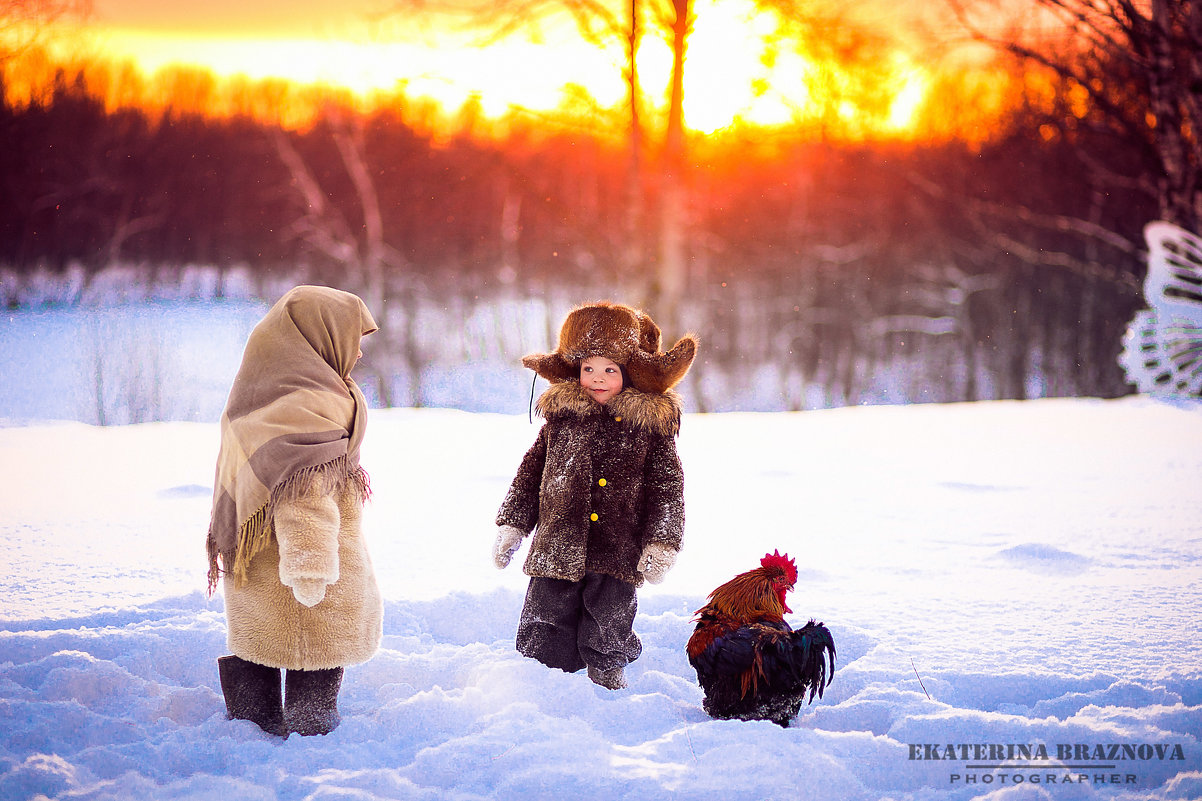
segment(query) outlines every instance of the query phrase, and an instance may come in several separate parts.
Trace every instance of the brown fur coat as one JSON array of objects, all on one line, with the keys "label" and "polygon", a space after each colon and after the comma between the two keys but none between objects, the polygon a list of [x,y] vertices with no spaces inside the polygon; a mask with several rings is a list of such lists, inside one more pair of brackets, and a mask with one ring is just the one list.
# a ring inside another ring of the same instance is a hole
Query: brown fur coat
[{"label": "brown fur coat", "polygon": [[526,453],[497,516],[497,524],[511,526],[528,533],[537,527],[523,568],[526,575],[577,581],[587,572],[602,573],[639,586],[644,580],[636,568],[643,548],[652,541],[680,550],[684,524],[683,473],[674,440],[680,426],[681,402],[677,393],[649,394],[628,387],[602,407],[575,381],[552,384],[538,401],[537,409],[546,420],[533,446]]}]

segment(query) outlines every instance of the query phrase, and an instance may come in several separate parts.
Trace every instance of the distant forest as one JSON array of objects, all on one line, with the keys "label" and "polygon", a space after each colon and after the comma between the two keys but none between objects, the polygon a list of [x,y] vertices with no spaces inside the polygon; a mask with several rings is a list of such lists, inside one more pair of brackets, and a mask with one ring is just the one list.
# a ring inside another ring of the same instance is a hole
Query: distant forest
[{"label": "distant forest", "polygon": [[[704,346],[689,393],[700,410],[737,408],[749,382],[776,382],[781,408],[1068,395],[1115,396],[1130,391],[1115,360],[1127,322],[1141,304],[1142,227],[1158,215],[1156,199],[1115,177],[1146,175],[1149,167],[1141,145],[1056,104],[1020,103],[978,141],[840,141],[779,130],[690,141],[684,228],[687,272],[678,319],[663,328],[668,345],[687,328],[699,332]],[[421,368],[413,327],[419,307],[447,309],[455,297],[486,303],[492,293],[581,302],[607,295],[642,303],[648,265],[630,262],[629,167],[622,131],[527,120],[484,137],[469,126],[439,137],[407,123],[404,105],[365,112],[333,103],[310,125],[297,129],[249,118],[109,107],[82,75],[63,71],[40,100],[0,105],[0,267],[13,279],[80,266],[89,274],[119,263],[168,272],[196,264],[276,275],[293,273],[370,295],[390,333],[373,347],[387,347],[397,368],[377,375],[377,396],[397,406],[421,401],[412,374]]]}]

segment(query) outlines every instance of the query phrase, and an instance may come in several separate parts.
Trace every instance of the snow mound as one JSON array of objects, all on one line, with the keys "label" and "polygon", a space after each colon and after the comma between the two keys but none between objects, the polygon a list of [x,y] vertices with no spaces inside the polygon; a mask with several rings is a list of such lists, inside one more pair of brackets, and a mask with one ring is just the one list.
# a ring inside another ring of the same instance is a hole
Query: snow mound
[{"label": "snow mound", "polygon": [[1049,545],[1036,543],[1026,543],[1001,550],[998,555],[1004,560],[1018,567],[1027,568],[1049,573],[1078,573],[1088,568],[1091,561],[1088,557]]}]

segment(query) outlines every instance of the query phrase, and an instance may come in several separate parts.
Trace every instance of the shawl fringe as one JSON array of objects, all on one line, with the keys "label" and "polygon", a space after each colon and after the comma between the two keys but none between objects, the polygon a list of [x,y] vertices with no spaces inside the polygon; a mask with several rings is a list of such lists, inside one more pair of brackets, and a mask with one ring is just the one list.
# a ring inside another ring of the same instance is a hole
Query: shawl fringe
[{"label": "shawl fringe", "polygon": [[299,470],[273,488],[269,500],[240,526],[236,548],[226,551],[219,549],[211,528],[206,542],[209,561],[208,578],[208,596],[212,597],[221,576],[232,573],[236,586],[242,586],[246,579],[250,564],[254,557],[270,544],[274,535],[273,521],[276,506],[281,502],[294,501],[303,495],[313,492],[324,495],[352,490],[363,503],[371,498],[370,476],[359,464],[352,466],[345,455],[326,463]]}]

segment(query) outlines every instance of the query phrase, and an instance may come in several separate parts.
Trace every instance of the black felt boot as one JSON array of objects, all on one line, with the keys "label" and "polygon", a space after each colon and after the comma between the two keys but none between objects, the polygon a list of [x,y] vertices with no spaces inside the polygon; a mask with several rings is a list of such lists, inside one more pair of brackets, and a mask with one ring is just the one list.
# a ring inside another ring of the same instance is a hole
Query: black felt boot
[{"label": "black felt boot", "polygon": [[304,736],[329,734],[339,725],[340,718],[337,706],[337,699],[343,675],[343,667],[322,670],[288,670],[285,674],[285,717],[288,730]]},{"label": "black felt boot", "polygon": [[267,667],[232,655],[218,658],[220,683],[230,719],[240,719],[252,721],[269,734],[286,737],[288,732],[284,725],[280,669]]}]

